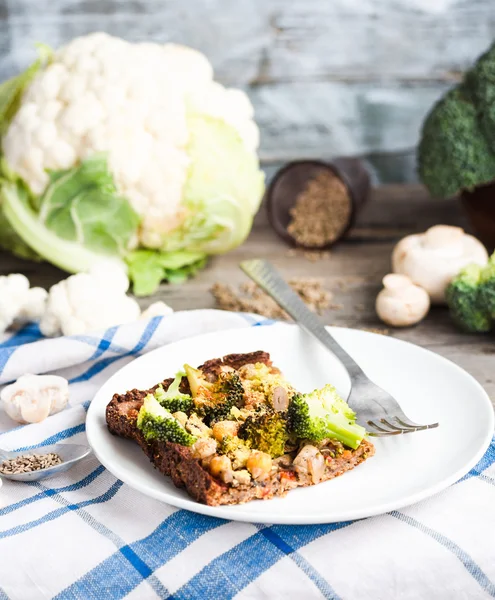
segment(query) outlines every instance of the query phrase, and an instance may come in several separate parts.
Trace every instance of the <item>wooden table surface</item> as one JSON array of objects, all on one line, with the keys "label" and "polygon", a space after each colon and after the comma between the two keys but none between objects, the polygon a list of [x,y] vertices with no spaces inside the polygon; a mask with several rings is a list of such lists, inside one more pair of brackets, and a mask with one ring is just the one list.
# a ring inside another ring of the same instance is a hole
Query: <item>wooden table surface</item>
[{"label": "wooden table surface", "polygon": [[[334,248],[329,257],[316,262],[310,262],[301,255],[289,256],[287,246],[277,237],[268,224],[263,208],[258,215],[252,233],[244,245],[227,255],[212,259],[207,268],[190,281],[180,286],[163,285],[153,298],[140,299],[143,307],[158,299],[164,300],[176,310],[215,307],[215,302],[209,291],[212,284],[217,281],[235,284],[247,280],[237,266],[242,259],[264,257],[273,262],[286,277],[313,276],[321,277],[329,290],[333,292],[335,304],[343,305],[341,309],[328,310],[323,316],[325,323],[358,328],[386,330],[374,313],[374,301],[383,276],[389,272],[391,251],[398,239],[408,233],[422,231],[432,225],[440,223],[467,226],[459,204],[452,201],[435,201],[429,198],[422,187],[415,185],[388,185],[376,189],[348,239]],[[389,330],[389,335],[423,346],[448,358],[471,373],[485,388],[494,403],[495,399],[495,338],[490,335],[469,335],[460,332],[454,327],[445,308],[433,308],[425,320],[416,327],[400,330]],[[33,284],[48,287],[66,275],[50,265],[30,263],[0,252],[0,274],[15,272],[25,273]]]}]

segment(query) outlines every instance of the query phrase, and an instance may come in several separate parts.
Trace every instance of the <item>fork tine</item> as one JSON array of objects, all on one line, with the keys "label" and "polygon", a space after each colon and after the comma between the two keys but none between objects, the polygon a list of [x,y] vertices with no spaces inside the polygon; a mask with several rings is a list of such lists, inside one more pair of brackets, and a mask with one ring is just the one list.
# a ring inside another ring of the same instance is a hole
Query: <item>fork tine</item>
[{"label": "fork tine", "polygon": [[368,435],[372,437],[388,437],[398,435],[400,435],[404,432],[400,431],[392,431],[384,432],[386,431],[380,432],[371,431],[367,433],[369,434]]},{"label": "fork tine", "polygon": [[388,427],[393,430],[400,431],[405,433],[407,432],[411,432],[416,430],[415,428],[411,429],[410,427],[405,426],[401,427],[397,427],[397,426],[391,423],[387,420],[387,419],[384,418],[380,419],[380,422]]},{"label": "fork tine", "polygon": [[384,437],[386,436],[402,434],[405,430],[394,429],[396,430],[391,431],[382,427],[378,425],[372,421],[368,421],[368,425],[379,431],[375,432],[370,432],[370,436],[371,435],[378,437]]},{"label": "fork tine", "polygon": [[413,422],[408,419],[403,418],[395,417],[395,420],[401,425],[405,427],[412,427],[418,429],[416,430],[430,429],[435,428],[439,426],[439,423],[425,424],[417,424]]}]

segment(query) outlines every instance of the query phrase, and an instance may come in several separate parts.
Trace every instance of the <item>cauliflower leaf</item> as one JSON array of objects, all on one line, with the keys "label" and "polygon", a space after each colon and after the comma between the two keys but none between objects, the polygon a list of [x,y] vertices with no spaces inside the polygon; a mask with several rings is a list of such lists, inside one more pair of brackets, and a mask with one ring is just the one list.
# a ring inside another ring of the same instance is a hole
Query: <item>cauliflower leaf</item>
[{"label": "cauliflower leaf", "polygon": [[101,155],[95,155],[74,168],[64,172],[51,173],[51,182],[44,194],[38,199],[39,213],[33,205],[33,199],[21,182],[3,180],[1,197],[3,212],[10,225],[25,243],[29,245],[37,254],[66,271],[75,272],[87,270],[104,258],[115,258],[120,261],[138,227],[139,218],[126,199],[117,195],[111,176],[107,169],[105,158]]},{"label": "cauliflower leaf", "polygon": [[206,265],[206,257],[203,253],[180,250],[173,252],[162,252],[151,250],[140,249],[130,253],[126,258],[128,269],[129,277],[133,283],[133,290],[136,296],[147,296],[153,294],[164,279],[172,283],[181,283]]}]

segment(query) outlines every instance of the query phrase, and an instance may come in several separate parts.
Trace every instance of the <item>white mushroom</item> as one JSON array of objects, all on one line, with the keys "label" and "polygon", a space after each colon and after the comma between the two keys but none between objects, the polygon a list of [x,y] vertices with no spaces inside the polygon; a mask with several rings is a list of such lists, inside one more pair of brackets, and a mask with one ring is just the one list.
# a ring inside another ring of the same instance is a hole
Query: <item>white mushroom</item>
[{"label": "white mushroom", "polygon": [[392,259],[392,268],[393,272],[407,275],[413,282],[426,290],[430,296],[431,302],[437,304],[445,304],[445,290],[452,279],[465,266],[472,263],[484,265],[488,262],[488,255],[484,246],[474,237],[465,233],[462,228],[443,225],[437,225],[429,229],[424,233],[407,236],[400,241],[393,250]]},{"label": "white mushroom", "polygon": [[378,295],[376,301],[376,311],[380,319],[389,325],[396,327],[401,327],[410,326],[422,320],[426,315],[430,307],[430,299],[428,293],[422,288],[412,282],[410,278],[404,275],[396,274],[389,274],[384,277],[383,282],[384,287]]},{"label": "white mushroom", "polygon": [[201,438],[196,441],[192,447],[192,450],[196,457],[203,459],[207,458],[211,456],[215,455],[217,448],[217,443],[214,439],[210,438]]},{"label": "white mushroom", "polygon": [[325,461],[323,456],[317,447],[309,444],[303,447],[293,461],[294,466],[299,475],[310,475],[313,483],[316,484],[320,481],[324,474],[325,468]]},{"label": "white mushroom", "polygon": [[14,420],[20,423],[35,423],[43,421],[48,416],[59,412],[64,409],[67,404],[69,396],[69,390],[68,381],[62,377],[51,375],[38,375],[26,374],[18,379],[15,383],[5,387],[1,392],[0,396],[5,412]]}]

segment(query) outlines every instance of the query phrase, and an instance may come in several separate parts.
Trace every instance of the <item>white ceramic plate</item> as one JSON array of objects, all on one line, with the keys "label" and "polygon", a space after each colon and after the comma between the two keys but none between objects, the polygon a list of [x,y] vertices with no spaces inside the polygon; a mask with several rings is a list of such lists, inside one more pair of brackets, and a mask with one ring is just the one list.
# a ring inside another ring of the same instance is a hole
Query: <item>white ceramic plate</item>
[{"label": "white ceramic plate", "polygon": [[93,400],[87,416],[87,436],[96,456],[114,475],[142,493],[177,507],[222,518],[250,522],[296,524],[326,523],[368,517],[412,504],[441,490],[458,480],[476,464],[489,446],[494,424],[493,409],[486,393],[472,377],[453,363],[425,349],[391,338],[360,331],[337,328],[329,329],[374,381],[394,395],[410,418],[419,423],[441,422],[438,429],[384,439],[374,439],[376,455],[354,470],[336,479],[314,486],[289,492],[286,497],[265,501],[254,501],[240,506],[210,507],[197,503],[154,468],[136,444],[111,435],[106,428],[105,408],[114,393],[122,393],[131,388],[146,389],[176,372],[186,362],[197,366],[207,359],[227,354],[263,350],[270,352],[273,361],[299,390],[308,391],[332,382],[345,398],[351,388],[346,373],[337,360],[295,325],[278,324],[272,326],[226,331],[190,338],[158,349],[133,361],[109,379]]}]

